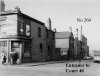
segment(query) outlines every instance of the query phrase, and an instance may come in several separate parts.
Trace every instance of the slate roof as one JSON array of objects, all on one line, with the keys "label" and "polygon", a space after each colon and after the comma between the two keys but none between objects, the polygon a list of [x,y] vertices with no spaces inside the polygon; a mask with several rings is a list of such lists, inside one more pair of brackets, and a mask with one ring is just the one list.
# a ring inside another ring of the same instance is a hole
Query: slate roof
[{"label": "slate roof", "polygon": [[71,33],[72,32],[67,31],[65,32],[56,32],[55,35],[56,40],[57,38],[62,39],[66,39],[70,37]]},{"label": "slate roof", "polygon": [[26,17],[36,22],[42,24],[40,25],[44,25],[44,23],[36,19],[25,14],[20,11],[21,12],[14,10],[15,11],[11,10],[10,10],[8,11],[3,12],[0,14],[1,16],[10,15],[17,14],[22,16],[25,17]]}]

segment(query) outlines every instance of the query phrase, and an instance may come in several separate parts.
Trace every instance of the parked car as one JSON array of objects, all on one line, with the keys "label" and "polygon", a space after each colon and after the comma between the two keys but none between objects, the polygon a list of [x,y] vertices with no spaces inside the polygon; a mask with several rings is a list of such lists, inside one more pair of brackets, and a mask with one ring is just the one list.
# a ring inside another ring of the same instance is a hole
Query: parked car
[{"label": "parked car", "polygon": [[94,56],[94,64],[96,62],[100,62],[100,56]]},{"label": "parked car", "polygon": [[94,50],[94,62],[100,62],[100,50]]}]

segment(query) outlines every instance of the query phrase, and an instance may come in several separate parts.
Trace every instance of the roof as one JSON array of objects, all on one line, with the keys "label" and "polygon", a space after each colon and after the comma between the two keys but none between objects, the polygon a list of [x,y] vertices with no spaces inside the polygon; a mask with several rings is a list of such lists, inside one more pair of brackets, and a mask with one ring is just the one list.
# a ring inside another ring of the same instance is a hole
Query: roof
[{"label": "roof", "polygon": [[56,33],[52,30],[50,30],[46,27],[45,27],[47,31],[52,31],[50,32]]},{"label": "roof", "polygon": [[44,23],[36,19],[29,16],[25,14],[20,11],[13,10],[15,11],[10,10],[8,11],[3,12],[2,11],[1,16],[7,15],[11,15],[16,14],[20,15],[24,17],[26,17],[42,25],[44,25]]},{"label": "roof", "polygon": [[88,39],[84,36],[86,35],[82,35],[82,39],[86,39],[86,40]]},{"label": "roof", "polygon": [[64,39],[69,38],[71,36],[71,32],[67,31],[65,32],[56,32],[55,34],[55,38]]}]

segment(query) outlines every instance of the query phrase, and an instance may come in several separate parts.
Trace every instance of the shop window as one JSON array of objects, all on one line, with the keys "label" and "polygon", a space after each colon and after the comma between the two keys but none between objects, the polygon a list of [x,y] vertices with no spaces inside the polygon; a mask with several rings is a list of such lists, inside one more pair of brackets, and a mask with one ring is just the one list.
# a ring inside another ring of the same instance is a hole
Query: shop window
[{"label": "shop window", "polygon": [[0,43],[0,47],[7,47],[7,41],[1,41]]},{"label": "shop window", "polygon": [[6,47],[7,45],[7,41],[1,41],[0,44],[1,47]]},{"label": "shop window", "polygon": [[[7,57],[7,41],[1,41],[0,44],[0,56],[3,51]],[[0,57],[1,59],[1,55]]]},{"label": "shop window", "polygon": [[42,28],[38,27],[38,37],[41,38],[41,29]]}]

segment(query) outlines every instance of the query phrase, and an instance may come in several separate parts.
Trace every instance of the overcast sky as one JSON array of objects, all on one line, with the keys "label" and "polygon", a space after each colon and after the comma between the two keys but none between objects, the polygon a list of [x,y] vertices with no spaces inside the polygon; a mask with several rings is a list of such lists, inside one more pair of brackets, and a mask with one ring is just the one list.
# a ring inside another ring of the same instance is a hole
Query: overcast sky
[{"label": "overcast sky", "polygon": [[[83,34],[87,37],[88,41],[88,44],[90,48],[91,53],[94,50],[100,50],[100,45],[99,47],[100,43],[100,0],[5,0],[6,8],[6,10],[12,10],[15,8],[13,7],[19,6],[22,12],[26,14],[43,22],[46,23],[48,18],[50,17],[52,21],[52,28],[56,28],[58,32],[59,31],[67,31],[69,27],[72,27],[73,29],[73,33],[76,34],[75,29],[79,28],[79,32],[80,32],[80,28],[82,24],[83,30]],[[81,18],[82,19],[87,18],[91,18],[91,22],[77,22],[77,18]]]}]

